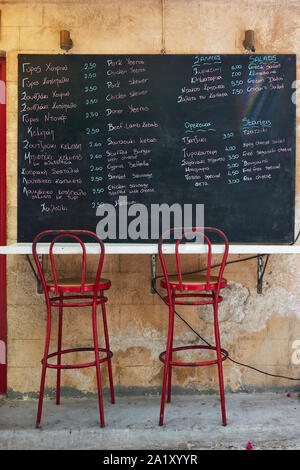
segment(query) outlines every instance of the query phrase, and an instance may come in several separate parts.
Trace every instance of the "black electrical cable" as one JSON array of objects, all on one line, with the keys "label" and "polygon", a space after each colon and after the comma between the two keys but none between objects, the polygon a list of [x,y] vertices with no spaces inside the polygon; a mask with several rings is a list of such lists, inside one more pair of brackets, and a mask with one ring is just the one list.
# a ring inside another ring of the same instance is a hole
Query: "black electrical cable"
[{"label": "black electrical cable", "polygon": [[[234,260],[226,262],[226,265],[250,260],[255,259],[257,259],[259,255],[255,255],[246,258]],[[194,274],[201,272],[206,271],[206,268],[202,268],[194,271],[184,273],[185,275],[189,275]],[[222,266],[220,265],[222,264],[216,264],[211,266],[211,269]],[[165,277],[162,275],[158,276],[152,279],[159,279]],[[268,255],[267,255],[268,257],[270,256]],[[172,275],[171,273],[170,276]]]},{"label": "black electrical cable", "polygon": [[300,235],[300,229],[295,239],[291,244],[292,245],[294,245],[297,241]]},{"label": "black electrical cable", "polygon": [[[262,374],[273,377],[278,378],[294,381],[300,381],[300,378],[297,378],[280,375],[274,374],[268,373],[270,372],[263,371],[253,366],[239,362],[232,358],[228,354],[227,358],[232,362],[240,366],[248,368]],[[209,342],[198,333],[176,310],[173,311],[179,319],[185,323],[192,332],[208,346],[213,346]],[[233,263],[245,261],[253,259],[258,258],[258,255],[251,257],[230,261],[225,264],[233,264]],[[153,284],[153,289],[155,293],[159,296],[166,306],[166,304],[162,296]],[[263,272],[264,274],[270,255],[267,255],[267,257]],[[203,271],[205,270],[205,268],[200,270],[184,274],[191,274]],[[218,264],[211,267],[211,268],[221,266]],[[160,278],[164,276],[158,276],[154,278],[156,279]],[[297,238],[300,234],[299,231]]]},{"label": "black electrical cable", "polygon": [[270,257],[270,254],[268,254],[266,259],[263,271],[261,276],[263,277],[265,273],[266,268]]},{"label": "black electrical cable", "polygon": [[29,255],[27,253],[26,257],[33,273],[37,281],[40,281],[40,277],[39,276],[36,272],[30,259]]}]

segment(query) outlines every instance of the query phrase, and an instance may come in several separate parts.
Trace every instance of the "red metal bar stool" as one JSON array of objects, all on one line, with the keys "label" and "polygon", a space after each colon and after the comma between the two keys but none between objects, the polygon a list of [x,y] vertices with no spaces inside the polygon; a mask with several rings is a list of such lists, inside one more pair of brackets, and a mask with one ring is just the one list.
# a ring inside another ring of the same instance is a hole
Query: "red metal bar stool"
[{"label": "red metal bar stool", "polygon": [[[105,305],[108,299],[104,295],[104,291],[108,289],[111,284],[110,280],[101,278],[104,256],[104,245],[97,235],[92,232],[84,230],[50,230],[42,232],[36,236],[33,242],[33,254],[41,280],[47,309],[47,323],[45,347],[42,362],[42,372],[36,426],[39,427],[41,420],[46,373],[47,368],[57,369],[56,398],[56,403],[60,404],[61,369],[68,369],[82,368],[94,366],[96,370],[100,420],[101,427],[105,426],[104,416],[100,364],[107,362],[110,387],[111,403],[115,403],[111,361],[113,355],[110,350]],[[62,329],[63,311],[64,307],[92,307],[93,347],[86,347],[62,350]],[[55,263],[55,244],[62,239],[79,243],[82,250],[82,273],[80,279],[58,279]],[[86,278],[86,249],[82,239],[92,240],[99,245],[99,260],[95,278]],[[52,275],[52,279],[46,279],[38,255],[38,243],[46,237],[51,240],[49,251]],[[94,351],[95,358],[92,362],[68,365],[61,363],[62,355],[82,351]],[[57,351],[49,354],[52,314],[52,308],[58,308],[58,344]],[[101,305],[105,342],[105,348],[98,348],[97,315],[97,305]],[[49,358],[57,357],[57,364],[48,362]],[[100,357],[100,353],[104,353],[104,357]]]},{"label": "red metal bar stool", "polygon": [[[164,298],[165,303],[169,306],[169,320],[167,344],[166,350],[160,354],[159,358],[164,365],[162,392],[159,424],[163,425],[166,396],[166,390],[168,385],[167,398],[167,402],[171,401],[172,368],[176,366],[205,366],[217,364],[218,369],[219,385],[221,402],[222,420],[223,425],[226,426],[226,417],[224,387],[222,363],[228,356],[228,352],[221,348],[220,341],[218,318],[218,305],[223,300],[219,293],[222,288],[226,287],[227,281],[223,278],[223,274],[228,254],[228,241],[224,233],[216,228],[206,227],[194,227],[183,232],[183,229],[177,228],[169,230],[163,234],[159,241],[159,255],[163,270],[164,278],[161,282],[161,286],[167,290],[167,294]],[[205,345],[173,347],[174,317],[174,311],[175,305],[209,305],[213,305],[214,323],[215,346],[211,346]],[[207,265],[205,269],[206,273],[182,274],[179,251],[179,246],[183,239],[190,239],[193,232],[204,239],[207,245]],[[173,353],[186,350],[212,350],[216,351],[216,359],[198,362],[182,362],[173,360]],[[163,242],[172,235],[176,231],[180,231],[181,236],[177,240],[175,246],[175,256],[176,260],[177,274],[173,275],[169,275],[163,251]],[[207,235],[207,232],[212,232],[221,240],[224,247],[222,261],[220,265],[218,275],[211,276],[212,260],[212,250],[211,241]]]}]

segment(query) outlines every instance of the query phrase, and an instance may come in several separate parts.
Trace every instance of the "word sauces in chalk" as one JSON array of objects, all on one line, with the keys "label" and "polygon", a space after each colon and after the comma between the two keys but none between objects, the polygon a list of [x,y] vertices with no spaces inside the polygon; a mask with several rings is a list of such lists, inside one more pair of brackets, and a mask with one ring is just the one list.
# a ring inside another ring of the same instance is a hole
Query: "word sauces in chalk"
[{"label": "word sauces in chalk", "polygon": [[[175,223],[172,217],[172,205],[204,205],[204,225],[218,227],[226,233],[231,243],[290,243],[294,238],[295,164],[295,88],[296,68],[295,55],[19,55],[18,183],[18,241],[30,241],[43,229],[78,228],[95,231],[98,222],[97,209],[109,204],[117,210],[122,200],[129,207],[136,203],[145,205],[151,225],[151,206],[168,204],[171,225]],[[116,236],[109,238],[105,242],[133,242],[116,232]],[[150,235],[141,237],[134,242],[158,242]]]}]

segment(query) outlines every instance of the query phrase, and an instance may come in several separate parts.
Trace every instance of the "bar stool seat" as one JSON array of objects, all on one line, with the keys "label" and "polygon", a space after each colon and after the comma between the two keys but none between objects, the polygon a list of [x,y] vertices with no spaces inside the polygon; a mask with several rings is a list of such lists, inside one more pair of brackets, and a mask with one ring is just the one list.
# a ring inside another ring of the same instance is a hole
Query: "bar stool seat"
[{"label": "bar stool seat", "polygon": [[[82,279],[76,278],[67,278],[59,280],[58,290],[61,292],[81,292]],[[86,278],[84,284],[83,291],[88,292],[94,291],[95,289],[100,291],[108,289],[111,285],[111,281],[107,279],[101,278],[96,287],[95,283],[95,279]],[[55,283],[52,279],[46,282],[48,292],[55,292]]]},{"label": "bar stool seat", "polygon": [[[210,290],[214,290],[217,288],[218,280],[218,276],[210,276],[209,283],[207,283],[207,275],[199,273],[195,273],[191,274],[182,274],[181,283],[178,275],[169,276],[169,282],[171,289],[176,290],[206,290],[204,291]],[[226,287],[227,283],[227,279],[221,278],[220,288]],[[167,288],[167,283],[165,279],[161,281],[161,285],[163,288]]]}]

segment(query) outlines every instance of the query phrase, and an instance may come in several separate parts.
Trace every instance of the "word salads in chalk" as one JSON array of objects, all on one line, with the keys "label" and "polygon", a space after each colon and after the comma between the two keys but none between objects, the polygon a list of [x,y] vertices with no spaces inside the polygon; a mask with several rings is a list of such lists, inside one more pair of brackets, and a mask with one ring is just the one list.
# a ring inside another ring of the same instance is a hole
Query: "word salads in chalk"
[{"label": "word salads in chalk", "polygon": [[[31,241],[36,233],[44,229],[77,228],[94,230],[100,227],[99,214],[105,206],[110,214],[115,209],[105,238],[107,242],[156,241],[164,229],[163,216],[159,217],[160,222],[154,221],[153,207],[179,207],[183,215],[186,207],[193,207],[192,225],[196,225],[196,207],[203,205],[206,225],[220,227],[232,242],[288,242],[293,241],[295,173],[295,55],[23,55],[19,57],[18,174],[18,241]],[[129,218],[139,204],[142,210],[140,225]],[[125,205],[128,211],[127,226],[120,224]],[[180,224],[171,210],[170,227]],[[116,231],[111,221],[115,218]]]}]

